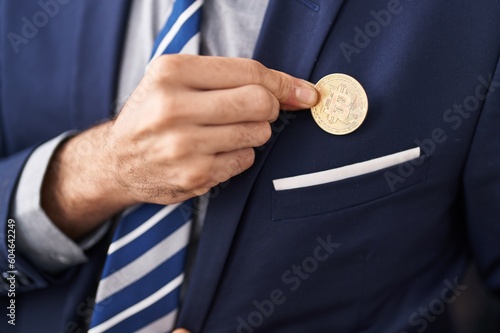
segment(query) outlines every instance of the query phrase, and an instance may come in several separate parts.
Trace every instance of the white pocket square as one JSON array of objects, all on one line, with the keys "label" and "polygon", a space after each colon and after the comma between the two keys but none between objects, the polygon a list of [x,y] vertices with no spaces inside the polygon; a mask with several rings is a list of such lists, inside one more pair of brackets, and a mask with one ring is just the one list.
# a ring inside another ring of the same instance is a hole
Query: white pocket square
[{"label": "white pocket square", "polygon": [[421,151],[419,146],[408,150],[362,162],[324,171],[273,180],[274,187],[276,191],[290,190],[329,183],[349,178],[358,176],[377,171],[415,159],[420,157]]}]

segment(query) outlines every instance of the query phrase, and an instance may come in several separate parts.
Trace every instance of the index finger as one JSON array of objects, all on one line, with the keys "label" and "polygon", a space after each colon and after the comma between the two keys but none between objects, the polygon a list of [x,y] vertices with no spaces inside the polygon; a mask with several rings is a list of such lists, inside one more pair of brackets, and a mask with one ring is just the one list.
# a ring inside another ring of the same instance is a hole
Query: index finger
[{"label": "index finger", "polygon": [[312,84],[306,81],[278,71],[272,70],[254,60],[249,59],[184,55],[164,55],[152,62],[149,70],[176,84],[181,84],[196,89],[205,90],[229,89],[249,85],[261,85],[271,92],[278,100],[282,106],[289,110],[310,108],[318,102],[318,93]]}]

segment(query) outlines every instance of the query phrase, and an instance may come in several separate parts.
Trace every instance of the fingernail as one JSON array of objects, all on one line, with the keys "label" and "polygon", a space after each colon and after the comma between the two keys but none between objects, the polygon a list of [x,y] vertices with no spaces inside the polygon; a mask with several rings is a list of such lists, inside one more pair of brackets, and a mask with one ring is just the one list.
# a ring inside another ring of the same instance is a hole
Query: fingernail
[{"label": "fingernail", "polygon": [[314,86],[310,83],[306,81],[302,81],[302,84],[296,87],[295,91],[296,97],[299,101],[307,105],[308,106],[313,106],[317,103],[318,97],[318,93]]}]

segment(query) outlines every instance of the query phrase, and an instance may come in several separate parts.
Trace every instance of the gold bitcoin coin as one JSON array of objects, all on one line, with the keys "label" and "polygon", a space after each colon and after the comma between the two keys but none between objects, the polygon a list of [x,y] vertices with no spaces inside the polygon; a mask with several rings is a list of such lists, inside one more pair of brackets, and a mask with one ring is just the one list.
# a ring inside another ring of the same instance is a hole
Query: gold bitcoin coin
[{"label": "gold bitcoin coin", "polygon": [[324,130],[329,133],[336,135],[345,135],[353,132],[362,124],[366,117],[368,109],[368,99],[366,93],[360,83],[350,76],[343,74],[331,74],[321,79],[315,86],[320,95],[320,100],[318,104],[311,108],[312,115],[316,123]]}]

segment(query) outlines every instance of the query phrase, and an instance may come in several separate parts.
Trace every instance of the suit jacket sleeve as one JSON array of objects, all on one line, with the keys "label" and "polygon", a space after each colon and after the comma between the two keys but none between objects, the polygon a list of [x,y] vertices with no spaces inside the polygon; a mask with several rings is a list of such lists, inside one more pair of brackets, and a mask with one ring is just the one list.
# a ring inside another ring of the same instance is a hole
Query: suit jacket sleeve
[{"label": "suit jacket sleeve", "polygon": [[[9,268],[9,259],[7,226],[10,218],[12,218],[10,210],[11,204],[15,194],[16,185],[25,164],[35,147],[31,147],[7,157],[6,149],[7,145],[5,135],[4,125],[0,117],[0,218],[0,288],[0,296],[8,292],[10,283],[7,279],[10,275],[6,272],[14,270]],[[16,291],[30,290],[46,286],[46,280],[35,268],[22,258],[17,256],[15,252],[11,256],[16,255],[14,269],[18,272],[16,276]],[[4,21],[5,11],[0,10],[0,22]],[[3,77],[2,68],[2,60],[0,57],[0,78]],[[4,106],[1,93],[0,95],[0,110]],[[0,54],[3,54],[4,43],[0,43]],[[3,26],[0,25],[0,33],[5,36]],[[0,91],[2,91],[2,80],[0,79]]]},{"label": "suit jacket sleeve", "polygon": [[[9,253],[8,240],[7,227],[9,219],[12,218],[10,211],[11,203],[15,194],[16,185],[22,171],[23,167],[33,150],[33,148],[29,148],[12,156],[7,157],[0,160],[0,228],[2,237],[0,237],[0,270],[2,273],[2,284],[8,287],[8,280],[5,279],[11,275],[7,271],[17,271],[16,278],[16,291],[21,292],[45,287],[47,284],[47,278],[42,275],[37,269],[15,251],[15,246]],[[14,265],[9,267],[9,254],[11,259],[15,261]],[[6,293],[4,287],[1,293]],[[11,243],[15,245],[15,241]]]}]

